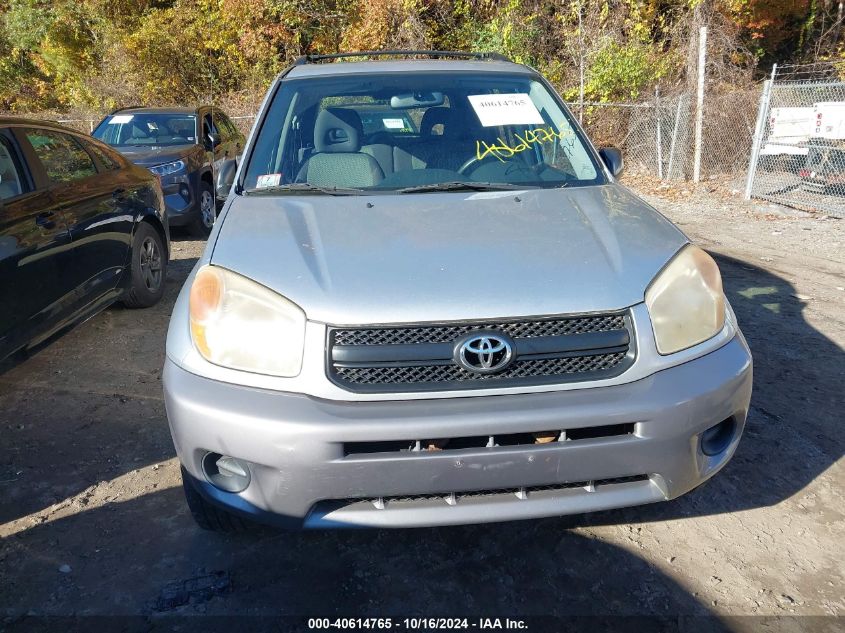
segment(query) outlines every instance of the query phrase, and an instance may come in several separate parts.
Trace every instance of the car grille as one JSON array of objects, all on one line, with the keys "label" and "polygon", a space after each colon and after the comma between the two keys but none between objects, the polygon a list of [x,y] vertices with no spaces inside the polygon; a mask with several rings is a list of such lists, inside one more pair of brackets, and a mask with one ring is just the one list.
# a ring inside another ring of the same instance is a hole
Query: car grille
[{"label": "car grille", "polygon": [[[633,363],[634,347],[629,313],[625,312],[585,316],[540,318],[529,320],[499,321],[411,326],[375,326],[363,328],[328,328],[328,373],[331,380],[343,388],[357,392],[384,392],[452,390],[594,380],[617,376]],[[506,337],[514,347],[512,360],[499,371],[484,373],[469,370],[458,361],[455,346],[475,333]]]},{"label": "car grille", "polygon": [[334,329],[335,345],[372,345],[453,342],[461,336],[476,330],[500,330],[515,338],[522,338],[565,335],[625,329],[625,314],[611,314],[586,317],[545,319],[525,321],[506,321],[485,323],[407,327],[379,327],[356,329]]}]

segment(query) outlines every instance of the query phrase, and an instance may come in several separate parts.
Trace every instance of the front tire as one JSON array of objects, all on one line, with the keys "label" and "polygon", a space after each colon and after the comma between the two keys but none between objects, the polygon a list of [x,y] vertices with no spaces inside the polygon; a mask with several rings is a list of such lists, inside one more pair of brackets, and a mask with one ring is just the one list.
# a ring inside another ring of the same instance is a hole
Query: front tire
[{"label": "front tire", "polygon": [[127,308],[144,308],[154,306],[162,297],[164,292],[167,262],[167,256],[161,236],[152,225],[146,222],[141,222],[136,229],[132,244],[132,250],[130,268],[130,286],[122,302]]},{"label": "front tire", "polygon": [[198,215],[188,227],[192,235],[204,239],[208,237],[216,220],[217,210],[216,200],[212,186],[204,180],[200,182],[199,199],[199,211]]},{"label": "front tire", "polygon": [[241,518],[223,510],[205,500],[196,490],[190,481],[190,476],[182,466],[181,470],[183,489],[188,507],[194,520],[201,529],[214,532],[234,533],[249,531],[250,525]]}]

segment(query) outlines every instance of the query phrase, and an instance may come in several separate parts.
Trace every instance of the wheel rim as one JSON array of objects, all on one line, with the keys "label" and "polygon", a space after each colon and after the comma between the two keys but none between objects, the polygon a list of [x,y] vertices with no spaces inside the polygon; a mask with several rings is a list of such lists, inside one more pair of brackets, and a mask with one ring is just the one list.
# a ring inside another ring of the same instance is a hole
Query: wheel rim
[{"label": "wheel rim", "polygon": [[215,217],[214,200],[212,194],[208,191],[203,191],[201,194],[201,214],[203,223],[207,228],[211,228],[215,221]]},{"label": "wheel rim", "polygon": [[161,285],[162,279],[162,260],[160,250],[155,240],[151,237],[146,237],[142,243],[140,251],[140,262],[141,278],[148,291],[152,292],[156,292]]}]

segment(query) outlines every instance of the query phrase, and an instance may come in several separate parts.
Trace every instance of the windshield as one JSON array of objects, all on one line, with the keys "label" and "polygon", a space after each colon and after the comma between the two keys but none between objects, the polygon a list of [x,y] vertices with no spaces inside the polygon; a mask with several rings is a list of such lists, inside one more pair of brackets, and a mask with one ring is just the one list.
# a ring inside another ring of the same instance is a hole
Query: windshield
[{"label": "windshield", "polygon": [[605,182],[590,150],[556,97],[536,78],[523,74],[454,72],[449,74],[393,73],[285,80],[272,100],[248,162],[242,184],[247,193],[311,192],[352,194],[361,192],[477,189],[579,186]]},{"label": "windshield", "polygon": [[147,146],[164,146],[190,144],[196,143],[196,116],[182,113],[133,113],[131,114],[116,114],[108,117],[93,131],[93,136],[104,142],[116,147]]}]

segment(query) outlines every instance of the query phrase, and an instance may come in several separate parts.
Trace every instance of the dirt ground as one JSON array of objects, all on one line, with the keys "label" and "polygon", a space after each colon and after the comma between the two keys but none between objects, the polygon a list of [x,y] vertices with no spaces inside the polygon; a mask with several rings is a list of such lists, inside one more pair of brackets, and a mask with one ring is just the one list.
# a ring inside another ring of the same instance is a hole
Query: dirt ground
[{"label": "dirt ground", "polygon": [[[142,616],[143,630],[153,630],[168,615],[422,616],[655,615],[691,631],[704,630],[697,615],[727,631],[841,631],[845,626],[845,433],[845,350],[845,221],[764,204],[751,204],[717,192],[646,188],[646,198],[719,259],[728,293],[755,356],[755,389],[746,434],[732,463],[708,485],[674,502],[588,515],[517,523],[418,530],[281,533],[268,530],[239,537],[205,533],[194,526],[183,501],[178,466],[167,428],[160,381],[166,327],[174,298],[205,244],[176,236],[164,302],[146,312],[111,308],[22,360],[4,363],[0,373],[0,628],[40,630],[50,622],[36,616]],[[533,629],[563,630],[556,624],[538,622]],[[84,618],[75,622],[82,629],[100,629]],[[650,630],[650,619],[637,630]]]}]

